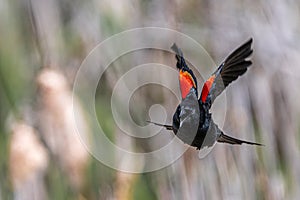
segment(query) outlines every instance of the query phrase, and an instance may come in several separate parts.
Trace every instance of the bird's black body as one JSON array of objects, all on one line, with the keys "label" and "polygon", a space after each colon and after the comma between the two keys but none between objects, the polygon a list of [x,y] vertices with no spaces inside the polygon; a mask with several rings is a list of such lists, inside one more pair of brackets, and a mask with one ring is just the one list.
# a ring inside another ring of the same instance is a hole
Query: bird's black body
[{"label": "bird's black body", "polygon": [[175,135],[184,142],[199,149],[213,146],[217,142],[233,144],[240,144],[244,143],[254,145],[260,145],[260,144],[237,139],[224,134],[213,121],[210,111],[211,106],[218,95],[233,81],[246,72],[248,67],[252,64],[250,60],[246,60],[252,53],[251,44],[252,46],[252,39],[251,39],[242,45],[229,55],[224,61],[204,84],[201,93],[200,98],[198,98],[197,81],[191,69],[187,66],[181,50],[174,44],[171,48],[176,54],[177,63],[176,65],[179,71],[179,78],[182,100],[182,102],[178,105],[173,117],[173,121],[172,125],[162,125],[154,122],[154,124],[163,126],[169,130],[173,130]]},{"label": "bird's black body", "polygon": [[[194,138],[191,144],[190,145],[198,148],[199,150],[202,145],[208,131],[211,120],[211,114],[206,106],[200,101],[198,101],[199,107],[199,111],[200,115],[199,124],[197,129],[197,133]],[[180,127],[180,117],[181,108],[179,104],[173,116],[173,118],[172,129],[175,135],[176,135]]]}]

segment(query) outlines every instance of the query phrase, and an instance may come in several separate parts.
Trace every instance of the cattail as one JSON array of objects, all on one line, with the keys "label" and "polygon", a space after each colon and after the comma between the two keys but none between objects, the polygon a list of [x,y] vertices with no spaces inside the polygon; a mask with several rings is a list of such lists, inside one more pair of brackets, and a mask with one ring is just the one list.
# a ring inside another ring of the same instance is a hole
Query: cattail
[{"label": "cattail", "polygon": [[124,172],[119,171],[118,173],[117,171],[117,176],[115,188],[115,198],[118,199],[128,200],[133,198],[133,189],[134,185],[136,182],[138,175]]},{"label": "cattail", "polygon": [[[45,69],[38,76],[37,81],[40,97],[39,124],[42,134],[44,140],[60,166],[69,179],[71,185],[76,191],[82,186],[84,179],[84,171],[88,161],[89,156],[87,150],[86,150],[82,141],[84,140],[86,145],[88,145],[86,139],[82,135],[87,133],[84,119],[80,120],[82,124],[75,124],[73,113],[73,106],[79,106],[79,104],[73,103],[71,91],[64,76],[60,72],[50,69]],[[81,131],[81,137],[78,134],[76,130]]]},{"label": "cattail", "polygon": [[9,149],[9,165],[10,175],[12,183],[14,190],[15,199],[45,199],[46,197],[43,178],[48,164],[48,155],[46,149],[40,141],[36,134],[35,130],[31,127],[22,122],[18,122],[13,126],[11,139]]},{"label": "cattail", "polygon": [[[133,197],[133,192],[134,186],[138,178],[138,175],[131,173],[127,173],[120,170],[116,174],[116,181],[114,187],[114,198],[116,199],[120,199],[125,200],[134,198]],[[117,158],[119,161],[119,165],[120,169],[124,169],[125,167],[126,166],[131,169],[135,168],[138,172],[142,169],[144,162],[140,160],[141,164],[135,160],[123,155],[117,154]],[[129,151],[134,152],[134,141],[132,138],[124,136],[124,133],[118,129],[117,128],[115,132],[116,138],[116,145],[125,148]]]}]

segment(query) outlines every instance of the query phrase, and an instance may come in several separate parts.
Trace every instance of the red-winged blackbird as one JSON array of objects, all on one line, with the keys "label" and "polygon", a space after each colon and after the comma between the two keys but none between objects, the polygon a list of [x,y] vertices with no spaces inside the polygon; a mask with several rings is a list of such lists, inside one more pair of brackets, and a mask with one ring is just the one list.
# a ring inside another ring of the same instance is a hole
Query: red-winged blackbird
[{"label": "red-winged blackbird", "polygon": [[175,42],[171,48],[176,54],[177,63],[176,65],[179,72],[179,79],[182,101],[178,106],[173,116],[173,125],[163,125],[158,123],[150,122],[156,125],[162,126],[169,130],[173,130],[176,136],[182,140],[183,142],[200,149],[205,147],[210,148],[217,142],[233,144],[238,144],[240,145],[244,143],[252,145],[263,145],[261,144],[242,140],[234,138],[223,133],[214,122],[211,116],[210,109],[217,96],[233,81],[246,72],[248,67],[253,63],[249,60],[245,60],[252,54],[253,51],[251,47],[252,43],[252,39],[250,39],[230,54],[225,60],[209,78],[204,84],[201,93],[200,97],[198,100],[197,82],[196,78],[192,70],[188,66],[184,59],[182,51],[177,46]]}]

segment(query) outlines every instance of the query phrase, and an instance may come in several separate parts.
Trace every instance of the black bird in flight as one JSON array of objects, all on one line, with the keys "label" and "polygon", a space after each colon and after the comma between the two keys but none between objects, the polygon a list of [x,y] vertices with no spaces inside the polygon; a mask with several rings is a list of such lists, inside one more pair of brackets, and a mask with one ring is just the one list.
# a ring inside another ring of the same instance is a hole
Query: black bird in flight
[{"label": "black bird in flight", "polygon": [[179,79],[182,101],[178,106],[173,116],[173,125],[165,125],[149,121],[147,121],[156,125],[165,127],[168,130],[172,130],[176,136],[184,142],[200,150],[206,148],[211,149],[216,142],[241,145],[242,143],[253,145],[263,145],[258,143],[242,140],[226,135],[214,122],[210,113],[210,109],[214,101],[228,85],[246,72],[248,67],[253,63],[248,58],[252,53],[253,51],[251,47],[253,39],[251,38],[246,42],[230,54],[225,60],[208,79],[203,85],[200,97],[198,100],[197,82],[196,78],[192,70],[188,66],[183,56],[181,49],[179,49],[175,43],[171,48],[176,54],[177,63],[176,66],[179,71]]}]

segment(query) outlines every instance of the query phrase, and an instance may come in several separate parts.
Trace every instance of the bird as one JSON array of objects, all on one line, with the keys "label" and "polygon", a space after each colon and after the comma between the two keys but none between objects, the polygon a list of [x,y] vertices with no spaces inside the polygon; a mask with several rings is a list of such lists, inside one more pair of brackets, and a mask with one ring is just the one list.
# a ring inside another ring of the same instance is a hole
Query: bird
[{"label": "bird", "polygon": [[173,121],[172,126],[150,121],[146,121],[153,124],[164,127],[165,129],[173,131],[176,136],[185,143],[193,147],[196,147],[197,150],[211,148],[217,143],[225,143],[233,145],[238,145],[245,144],[262,146],[263,144],[248,141],[235,138],[224,133],[213,120],[210,110],[216,98],[234,81],[244,74],[252,64],[251,60],[249,58],[253,52],[252,45],[253,39],[251,38],[237,48],[231,53],[227,57],[204,83],[201,92],[199,99],[198,96],[198,92],[197,79],[185,60],[182,50],[174,43],[171,47],[175,54],[175,57],[177,61],[176,66],[179,72],[179,81],[181,97],[182,99],[173,116]]}]

